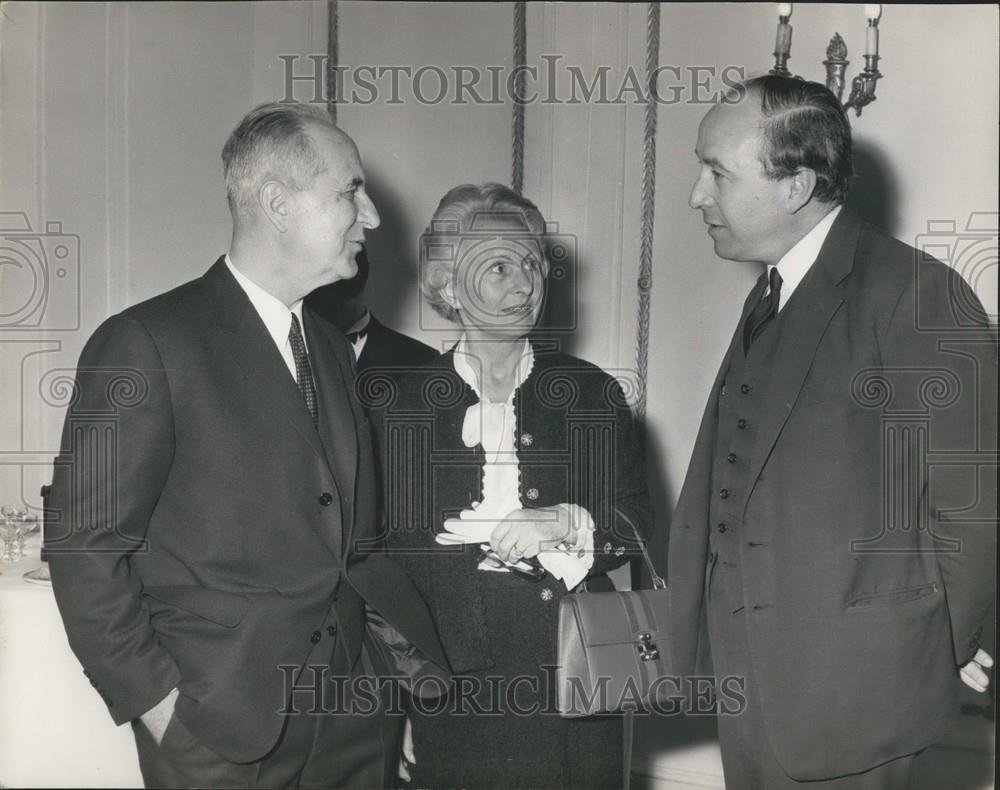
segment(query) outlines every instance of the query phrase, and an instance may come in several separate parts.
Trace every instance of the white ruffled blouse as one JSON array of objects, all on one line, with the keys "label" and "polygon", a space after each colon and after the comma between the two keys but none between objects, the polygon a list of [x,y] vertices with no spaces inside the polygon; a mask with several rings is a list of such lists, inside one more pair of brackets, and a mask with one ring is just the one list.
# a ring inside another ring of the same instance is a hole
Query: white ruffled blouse
[{"label": "white ruffled blouse", "polygon": [[[493,529],[511,512],[523,508],[520,496],[520,478],[515,439],[517,426],[514,404],[515,393],[531,373],[534,363],[534,354],[529,342],[524,340],[524,350],[517,364],[513,389],[505,402],[493,402],[486,399],[479,385],[482,375],[482,360],[473,352],[464,334],[454,352],[454,369],[481,400],[467,409],[462,430],[463,443],[469,447],[481,446],[486,456],[483,471],[483,499],[462,512],[458,519],[450,519],[445,522],[445,533],[439,536],[439,542],[488,542]],[[542,566],[571,589],[583,580],[593,565],[594,520],[585,508],[576,504],[563,503],[558,506],[568,513],[572,527],[573,543],[564,543],[540,553],[538,559]],[[506,571],[482,562],[479,569]]]}]

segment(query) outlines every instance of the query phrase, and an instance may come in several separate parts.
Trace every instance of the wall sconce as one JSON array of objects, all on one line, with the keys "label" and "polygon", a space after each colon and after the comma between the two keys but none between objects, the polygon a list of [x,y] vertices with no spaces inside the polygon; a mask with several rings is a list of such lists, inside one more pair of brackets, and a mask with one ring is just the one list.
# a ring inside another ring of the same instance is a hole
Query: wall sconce
[{"label": "wall sconce", "polygon": [[[844,104],[845,110],[853,108],[857,116],[861,115],[863,108],[875,100],[876,83],[883,75],[878,71],[879,27],[881,4],[865,4],[864,11],[867,20],[865,57],[865,69],[854,77],[848,99]],[[826,54],[827,58],[823,63],[826,69],[826,86],[842,101],[846,69],[849,64],[846,45],[839,33],[835,33],[828,46]],[[769,74],[791,76],[787,66],[791,48],[792,30],[789,20],[792,14],[792,3],[779,3],[778,8],[778,22],[774,54],[775,64]]]}]

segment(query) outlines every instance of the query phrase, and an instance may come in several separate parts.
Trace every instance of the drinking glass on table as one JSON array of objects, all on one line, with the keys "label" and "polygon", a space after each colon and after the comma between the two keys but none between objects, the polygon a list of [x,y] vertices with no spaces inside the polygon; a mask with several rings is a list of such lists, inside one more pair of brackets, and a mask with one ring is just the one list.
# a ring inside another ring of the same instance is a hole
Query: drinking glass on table
[{"label": "drinking glass on table", "polygon": [[29,515],[27,509],[21,505],[18,509],[16,514],[19,522],[19,527],[17,539],[19,558],[27,557],[26,542],[28,536],[38,530],[39,524],[37,517],[33,514]]},{"label": "drinking glass on table", "polygon": [[18,545],[18,539],[21,527],[17,514],[17,508],[12,505],[3,505],[0,509],[0,561],[13,562],[20,558],[20,551]]}]

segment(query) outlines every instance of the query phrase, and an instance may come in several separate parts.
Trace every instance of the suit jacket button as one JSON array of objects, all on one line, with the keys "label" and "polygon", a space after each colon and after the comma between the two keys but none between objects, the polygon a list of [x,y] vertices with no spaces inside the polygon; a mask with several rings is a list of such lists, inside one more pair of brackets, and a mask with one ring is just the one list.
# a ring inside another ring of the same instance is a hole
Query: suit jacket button
[{"label": "suit jacket button", "polygon": [[720,533],[724,533],[727,531],[727,527],[726,523],[722,522],[720,522],[717,526],[717,531]]},{"label": "suit jacket button", "polygon": [[725,499],[728,498],[729,494],[729,490],[724,488],[720,490],[719,495],[721,499]]},{"label": "suit jacket button", "polygon": [[745,429],[747,425],[747,421],[748,420],[740,418],[737,423],[737,427],[740,429]]},{"label": "suit jacket button", "polygon": [[538,499],[539,493],[538,489],[533,487],[527,490],[526,495],[528,499],[533,501]]},{"label": "suit jacket button", "polygon": [[740,392],[743,394],[748,394],[751,390],[751,386],[745,383],[740,385]]},{"label": "suit jacket button", "polygon": [[310,639],[311,643],[315,645],[321,641],[322,635],[319,630],[316,630],[311,633]]},{"label": "suit jacket button", "polygon": [[727,457],[727,461],[730,463],[735,463],[737,459],[737,457],[735,453],[729,453]]},{"label": "suit jacket button", "polygon": [[337,635],[337,628],[335,625],[331,625],[327,627],[327,633],[332,637]]},{"label": "suit jacket button", "polygon": [[333,501],[333,496],[328,492],[323,492],[318,499],[320,505],[325,507],[331,505]]}]

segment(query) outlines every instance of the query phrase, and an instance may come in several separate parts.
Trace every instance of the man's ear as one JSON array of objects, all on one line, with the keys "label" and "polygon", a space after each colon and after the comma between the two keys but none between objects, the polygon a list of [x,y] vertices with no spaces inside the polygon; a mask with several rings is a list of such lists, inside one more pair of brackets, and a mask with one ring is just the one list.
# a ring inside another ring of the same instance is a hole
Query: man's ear
[{"label": "man's ear", "polygon": [[258,190],[257,198],[261,212],[280,234],[287,232],[290,210],[287,199],[287,194],[284,185],[277,181],[270,180],[263,183]]},{"label": "man's ear", "polygon": [[786,202],[786,209],[790,215],[796,213],[811,201],[816,187],[817,179],[815,171],[808,168],[800,168],[796,173],[787,178],[788,189],[785,196]]}]

